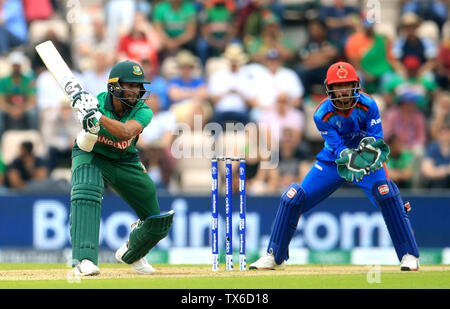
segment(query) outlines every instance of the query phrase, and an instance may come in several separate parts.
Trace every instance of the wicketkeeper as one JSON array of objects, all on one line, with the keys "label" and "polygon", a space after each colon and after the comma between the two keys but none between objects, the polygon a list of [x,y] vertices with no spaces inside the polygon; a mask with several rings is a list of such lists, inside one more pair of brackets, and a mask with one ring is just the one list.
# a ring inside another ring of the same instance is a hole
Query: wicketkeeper
[{"label": "wicketkeeper", "polygon": [[144,257],[155,245],[169,233],[172,223],[174,213],[161,214],[154,184],[141,163],[135,146],[139,135],[152,119],[153,112],[142,100],[147,94],[143,84],[150,83],[145,80],[142,68],[139,64],[129,61],[123,61],[115,65],[111,70],[107,84],[107,92],[102,92],[96,97],[85,92],[79,93],[72,102],[72,107],[77,110],[78,116],[84,130],[96,135],[97,139],[91,152],[82,151],[75,142],[72,155],[70,230],[72,245],[72,255],[76,273],[83,276],[99,274],[98,259],[100,216],[105,183],[115,190],[132,208],[140,219],[132,225],[129,241],[117,250],[115,255],[118,261],[131,265],[140,274],[150,274],[156,272]]},{"label": "wicketkeeper", "polygon": [[249,269],[273,269],[283,265],[288,258],[288,246],[296,230],[300,216],[321,202],[346,182],[352,182],[362,189],[373,205],[380,209],[393,243],[398,258],[401,263],[401,270],[419,270],[419,251],[411,227],[407,212],[408,207],[404,205],[398,188],[394,182],[389,179],[385,164],[389,154],[389,148],[384,142],[379,111],[375,100],[368,95],[360,91],[359,78],[351,64],[339,61],[328,68],[325,84],[328,97],[317,108],[314,115],[315,123],[325,141],[324,148],[316,157],[316,162],[300,184],[294,183],[290,185],[282,196],[267,249],[267,255],[250,265]]}]

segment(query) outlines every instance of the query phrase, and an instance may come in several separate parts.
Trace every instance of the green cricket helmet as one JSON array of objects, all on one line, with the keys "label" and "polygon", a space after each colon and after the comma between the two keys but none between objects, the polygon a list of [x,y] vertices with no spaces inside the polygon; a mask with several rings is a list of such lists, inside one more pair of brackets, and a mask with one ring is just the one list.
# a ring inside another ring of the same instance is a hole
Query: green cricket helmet
[{"label": "green cricket helmet", "polygon": [[135,104],[132,104],[127,100],[123,97],[123,93],[124,89],[120,83],[138,83],[141,85],[138,96],[139,99],[145,99],[149,96],[149,91],[145,89],[144,84],[150,84],[150,81],[146,81],[143,70],[140,64],[127,60],[118,63],[114,65],[110,72],[109,77],[107,84],[107,88],[109,93],[120,100],[124,104],[129,107],[134,107]]}]

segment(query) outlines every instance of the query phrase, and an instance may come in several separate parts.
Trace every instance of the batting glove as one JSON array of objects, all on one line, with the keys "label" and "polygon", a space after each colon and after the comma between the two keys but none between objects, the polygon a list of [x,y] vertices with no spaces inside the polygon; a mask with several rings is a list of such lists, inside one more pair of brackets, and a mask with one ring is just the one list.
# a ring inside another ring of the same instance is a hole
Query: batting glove
[{"label": "batting glove", "polygon": [[85,131],[94,134],[98,134],[98,133],[100,129],[100,119],[102,116],[101,112],[96,108],[86,110],[81,108],[78,112],[78,118],[82,126]]},{"label": "batting glove", "polygon": [[85,91],[81,91],[74,95],[73,99],[71,103],[71,107],[76,111],[77,111],[82,109],[87,110],[95,108],[99,108],[99,104],[97,98],[94,96],[90,94]]}]

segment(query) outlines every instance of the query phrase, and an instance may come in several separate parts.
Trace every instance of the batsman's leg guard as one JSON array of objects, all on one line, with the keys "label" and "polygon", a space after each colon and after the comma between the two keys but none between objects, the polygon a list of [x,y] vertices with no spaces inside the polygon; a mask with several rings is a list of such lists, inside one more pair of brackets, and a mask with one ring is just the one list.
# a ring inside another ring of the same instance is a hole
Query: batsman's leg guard
[{"label": "batsman's leg guard", "polygon": [[394,182],[390,180],[382,180],[374,183],[372,189],[373,196],[379,206],[386,224],[391,237],[399,260],[406,254],[409,254],[419,258],[419,251],[415,240],[407,213],[398,188]]},{"label": "batsman's leg guard", "polygon": [[174,212],[173,210],[165,214],[151,216],[143,221],[139,221],[138,225],[130,234],[128,245],[128,249],[122,256],[121,260],[129,265],[145,256],[159,241],[167,236],[170,230],[173,220]]},{"label": "batsman's leg guard", "polygon": [[[282,197],[276,216],[267,251],[269,254],[273,254],[276,264],[280,265],[283,261],[288,259],[288,247],[297,228],[297,225],[300,218],[302,208],[306,195],[302,187],[298,185],[294,188],[291,186]],[[290,202],[289,198],[290,198],[296,202]]]},{"label": "batsman's leg guard", "polygon": [[104,185],[101,171],[96,166],[89,164],[83,164],[75,168],[72,175],[71,205],[70,222],[70,230],[72,245],[72,253],[73,263],[87,259],[91,260],[96,266],[98,262],[99,228],[100,228],[101,208],[101,203],[104,189]]}]

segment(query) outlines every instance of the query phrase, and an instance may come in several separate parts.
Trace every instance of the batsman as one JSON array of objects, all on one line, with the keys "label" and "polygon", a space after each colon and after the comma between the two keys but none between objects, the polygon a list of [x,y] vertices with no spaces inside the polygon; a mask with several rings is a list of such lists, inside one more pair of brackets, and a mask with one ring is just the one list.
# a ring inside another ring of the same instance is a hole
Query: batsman
[{"label": "batsman", "polygon": [[404,204],[398,188],[389,178],[385,163],[389,154],[389,147],[384,143],[380,114],[375,100],[361,91],[359,77],[351,64],[344,62],[337,62],[328,68],[325,83],[327,96],[317,108],[313,117],[316,125],[325,141],[323,150],[316,156],[316,162],[300,184],[292,183],[283,194],[275,219],[267,250],[267,254],[251,265],[249,269],[274,269],[282,266],[289,257],[288,248],[296,230],[301,214],[307,212],[329,196],[346,182],[354,183],[362,190],[374,206],[379,208],[383,217],[392,240],[402,271],[416,271],[419,267],[419,252],[408,216],[409,203]]},{"label": "batsman", "polygon": [[154,184],[140,161],[136,145],[139,135],[152,119],[153,113],[143,100],[148,94],[144,87],[146,83],[142,67],[138,64],[130,61],[124,61],[116,64],[111,70],[107,84],[107,91],[94,96],[82,91],[75,96],[72,102],[72,107],[77,110],[78,116],[84,130],[96,136],[92,150],[88,152],[83,150],[75,143],[72,153],[70,229],[74,272],[82,276],[99,275],[98,258],[100,216],[105,183],[115,190],[136,213],[139,220],[132,224],[129,240],[116,251],[115,256],[118,261],[132,266],[139,274],[151,274],[156,271],[148,262],[144,256],[162,239],[168,235],[172,224],[174,211],[161,215]]}]

